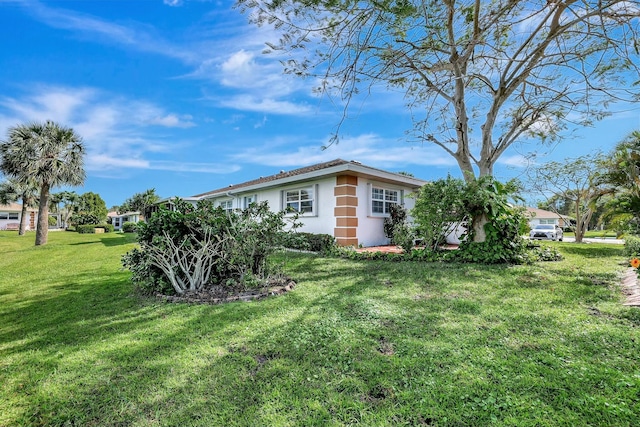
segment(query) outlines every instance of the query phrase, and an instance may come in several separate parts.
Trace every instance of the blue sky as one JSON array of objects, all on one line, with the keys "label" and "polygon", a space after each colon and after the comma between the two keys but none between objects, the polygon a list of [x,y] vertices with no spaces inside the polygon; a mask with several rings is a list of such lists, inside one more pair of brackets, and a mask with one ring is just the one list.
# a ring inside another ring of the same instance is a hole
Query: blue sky
[{"label": "blue sky", "polygon": [[[335,158],[353,160],[392,171],[407,171],[424,180],[460,174],[454,160],[438,147],[407,142],[405,134],[411,123],[401,94],[377,90],[357,104],[343,126],[341,143],[322,150],[341,118],[342,107],[312,93],[313,82],[284,75],[277,57],[261,55],[265,41],[278,39],[270,30],[250,25],[230,1],[149,0],[105,1],[34,1],[0,0],[0,138],[6,138],[8,127],[25,122],[51,120],[74,128],[84,139],[88,153],[86,160],[87,179],[84,186],[74,189],[80,193],[91,191],[99,193],[109,206],[119,204],[135,193],[153,187],[160,196],[187,196],[271,174]],[[640,128],[640,106],[615,105],[613,115],[592,128],[576,130],[574,137],[552,147],[541,147],[534,141],[523,142],[508,150],[494,170],[500,180],[522,175],[525,155],[538,150],[538,161],[556,160],[583,155],[598,149],[607,151],[630,132]]]}]

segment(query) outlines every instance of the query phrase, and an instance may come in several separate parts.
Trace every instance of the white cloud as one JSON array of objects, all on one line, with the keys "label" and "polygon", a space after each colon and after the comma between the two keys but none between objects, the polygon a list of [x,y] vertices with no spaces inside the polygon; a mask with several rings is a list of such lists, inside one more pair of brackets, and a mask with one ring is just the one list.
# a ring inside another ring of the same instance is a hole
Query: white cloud
[{"label": "white cloud", "polygon": [[189,49],[163,39],[160,35],[155,33],[150,26],[141,24],[128,26],[103,20],[97,17],[65,9],[50,7],[37,1],[25,2],[27,11],[38,20],[52,27],[66,30],[93,37],[99,40],[122,45],[141,51],[149,52],[179,59],[188,63],[193,63],[198,61],[196,53]]},{"label": "white cloud", "polygon": [[515,155],[507,156],[503,155],[498,159],[497,163],[508,166],[523,168],[527,167],[531,165],[532,159],[526,157],[522,155]]},{"label": "white cloud", "polygon": [[308,105],[291,103],[292,102],[273,99],[259,98],[246,94],[248,95],[239,95],[219,100],[221,105],[227,107],[243,111],[248,111],[266,113],[281,115],[307,115],[313,111]]},{"label": "white cloud", "polygon": [[187,128],[195,126],[195,123],[191,121],[192,116],[186,115],[180,117],[174,114],[169,114],[162,117],[158,116],[149,121],[150,124],[160,125],[161,126],[170,127]]},{"label": "white cloud", "polygon": [[187,144],[168,135],[157,135],[154,131],[153,126],[161,126],[171,128],[181,128],[194,126],[191,116],[165,112],[163,108],[146,101],[128,99],[92,88],[75,88],[58,86],[32,85],[31,90],[19,97],[20,101],[12,98],[0,98],[0,124],[9,127],[17,124],[50,119],[72,128],[82,136],[87,148],[86,169],[90,171],[107,172],[128,169],[144,169],[212,173],[229,173],[238,169],[232,165],[220,167],[220,163],[181,162],[159,159],[162,155],[168,156],[184,148]]},{"label": "white cloud", "polygon": [[[25,3],[25,10],[38,20],[52,27],[72,32],[99,43],[115,44],[127,49],[152,53],[175,59],[191,67],[192,71],[180,77],[208,80],[234,90],[239,95],[225,102],[215,100],[220,106],[255,112],[273,112],[277,114],[301,114],[309,109],[284,100],[295,92],[310,96],[308,83],[283,73],[278,54],[262,55],[266,40],[277,40],[277,33],[267,26],[259,28],[250,24],[236,11],[224,6],[216,6],[209,19],[205,18],[183,33],[178,40],[167,40],[151,25],[144,23],[127,23],[111,22],[98,17],[66,9],[51,7],[45,3],[35,1]],[[180,6],[183,0],[163,0],[169,6]]]},{"label": "white cloud", "polygon": [[[452,166],[456,164],[452,157],[435,147],[431,146],[413,146],[394,140],[386,139],[374,134],[365,134],[354,137],[342,138],[339,143],[331,145],[323,151],[322,147],[327,141],[302,146],[293,139],[281,139],[269,142],[258,148],[246,150],[231,157],[235,161],[278,167],[310,165],[338,158],[359,161],[366,165],[387,168],[401,167],[405,165],[440,166]],[[293,151],[286,149],[293,146],[299,146]]]}]

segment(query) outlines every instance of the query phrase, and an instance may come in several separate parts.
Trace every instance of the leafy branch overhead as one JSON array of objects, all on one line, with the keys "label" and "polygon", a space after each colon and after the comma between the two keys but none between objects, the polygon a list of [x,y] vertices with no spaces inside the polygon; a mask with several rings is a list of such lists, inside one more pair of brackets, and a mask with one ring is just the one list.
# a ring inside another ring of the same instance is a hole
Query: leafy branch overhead
[{"label": "leafy branch overhead", "polygon": [[475,167],[480,175],[491,175],[496,161],[514,142],[529,138],[545,141],[555,140],[568,123],[586,125],[607,115],[610,103],[621,100],[638,101],[640,92],[638,42],[640,2],[623,0],[593,2],[585,0],[549,1],[522,1],[388,0],[355,2],[348,0],[238,0],[239,6],[255,24],[272,26],[281,33],[280,41],[268,41],[266,51],[285,56],[282,62],[286,73],[319,78],[318,92],[339,97],[344,104],[344,120],[351,103],[363,89],[370,90],[372,85],[381,84],[403,93],[414,120],[410,135],[419,141],[436,144],[455,158],[466,179],[473,179]]}]

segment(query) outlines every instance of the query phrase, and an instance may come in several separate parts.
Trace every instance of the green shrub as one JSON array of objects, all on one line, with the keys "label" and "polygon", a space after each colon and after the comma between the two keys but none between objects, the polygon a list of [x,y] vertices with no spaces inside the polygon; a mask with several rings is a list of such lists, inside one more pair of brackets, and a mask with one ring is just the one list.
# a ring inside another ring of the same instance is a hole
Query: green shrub
[{"label": "green shrub", "polygon": [[86,224],[84,225],[77,225],[75,228],[76,232],[80,233],[81,234],[91,234],[95,233],[96,224]]},{"label": "green shrub", "polygon": [[135,222],[125,222],[122,226],[122,231],[125,233],[135,233],[137,228],[136,229],[137,226]]},{"label": "green shrub", "polygon": [[147,293],[163,293],[174,292],[180,294],[191,291],[198,291],[210,286],[223,287],[231,292],[261,286],[272,272],[266,258],[283,244],[284,229],[295,230],[300,224],[296,223],[297,216],[289,217],[283,212],[274,213],[270,211],[266,202],[252,204],[249,208],[239,212],[228,212],[220,208],[214,208],[211,201],[203,200],[195,206],[177,199],[174,204],[175,210],[162,209],[154,214],[144,223],[137,223],[137,239],[141,247],[130,252],[123,257],[123,265],[133,273],[131,279],[138,289]]},{"label": "green shrub", "polygon": [[99,228],[103,229],[105,233],[109,233],[114,231],[114,226],[111,224],[85,224],[83,225],[77,225],[75,228],[76,231],[81,234],[91,234],[95,233],[95,228]]},{"label": "green shrub", "polygon": [[48,224],[50,227],[57,226],[57,218],[53,216],[49,216],[48,219]]},{"label": "green shrub", "polygon": [[283,246],[290,249],[305,250],[316,252],[329,253],[335,245],[335,238],[328,234],[321,234],[302,232],[297,232],[295,233],[283,233],[282,237],[283,241]]},{"label": "green shrub", "polygon": [[[520,236],[525,221],[524,208],[515,206],[509,203],[508,196],[513,195],[516,189],[513,183],[502,184],[488,175],[466,184],[462,195],[463,205],[472,221],[467,238],[463,240],[457,252],[457,258],[461,261],[487,264],[506,263],[520,263],[527,262],[527,252],[526,241]],[[485,240],[481,242],[474,242],[475,224],[481,224],[484,217],[487,221],[484,225]]]},{"label": "green shrub", "polygon": [[113,225],[111,224],[100,224],[96,227],[99,228],[103,228],[105,231],[105,233],[109,233],[114,232],[115,229]]},{"label": "green shrub", "polygon": [[629,235],[625,237],[624,252],[625,256],[630,257],[636,257],[640,256],[640,238],[633,236]]}]

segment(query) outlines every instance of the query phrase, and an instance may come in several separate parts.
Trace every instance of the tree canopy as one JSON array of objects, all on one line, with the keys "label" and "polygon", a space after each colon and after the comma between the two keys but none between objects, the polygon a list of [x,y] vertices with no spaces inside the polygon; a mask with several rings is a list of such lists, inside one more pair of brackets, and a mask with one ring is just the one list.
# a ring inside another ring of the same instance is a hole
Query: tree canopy
[{"label": "tree canopy", "polygon": [[40,189],[39,200],[38,221],[36,233],[36,245],[46,244],[48,235],[48,218],[50,190],[55,187],[65,185],[81,185],[85,178],[85,172],[83,168],[85,149],[82,139],[73,129],[65,127],[51,121],[43,123],[22,124],[9,129],[7,140],[0,143],[0,170],[9,177],[23,184],[34,183]]},{"label": "tree canopy", "polygon": [[[610,194],[615,190],[602,179],[603,164],[605,160],[602,154],[597,154],[570,159],[566,159],[561,162],[549,162],[533,168],[530,173],[530,181],[532,188],[536,189],[540,194],[549,198],[565,200],[573,209],[572,215],[575,216],[576,223],[575,230],[575,241],[581,243],[593,215],[598,207],[597,202],[604,196]],[[550,203],[548,206],[553,207]]]},{"label": "tree canopy", "polygon": [[124,213],[128,212],[137,211],[141,213],[143,217],[146,217],[148,208],[154,205],[160,198],[155,192],[155,188],[152,188],[140,193],[136,193],[131,197],[126,200],[118,209],[119,213]]},{"label": "tree canopy", "polygon": [[606,216],[618,223],[619,231],[624,232],[630,228],[637,233],[640,229],[640,131],[634,131],[617,144],[607,158],[605,165],[605,172],[602,179],[609,184],[616,188],[616,196],[608,202]]},{"label": "tree canopy", "polygon": [[436,144],[454,157],[466,179],[492,174],[496,161],[514,142],[532,138],[549,141],[555,139],[568,123],[586,125],[608,114],[607,106],[613,101],[640,99],[638,44],[640,2],[631,0],[608,0],[596,2],[585,0],[548,1],[404,0],[355,1],[347,0],[238,0],[240,8],[258,25],[271,25],[282,34],[279,41],[269,41],[267,51],[284,55],[283,63],[286,72],[305,77],[317,77],[319,92],[341,96],[347,111],[354,95],[379,83],[404,94],[414,122],[410,134],[419,141]]},{"label": "tree canopy", "polygon": [[107,212],[106,204],[99,194],[91,192],[87,192],[77,197],[73,208],[74,212],[71,218],[71,222],[75,225],[94,224],[100,224],[106,221],[108,210]]}]

